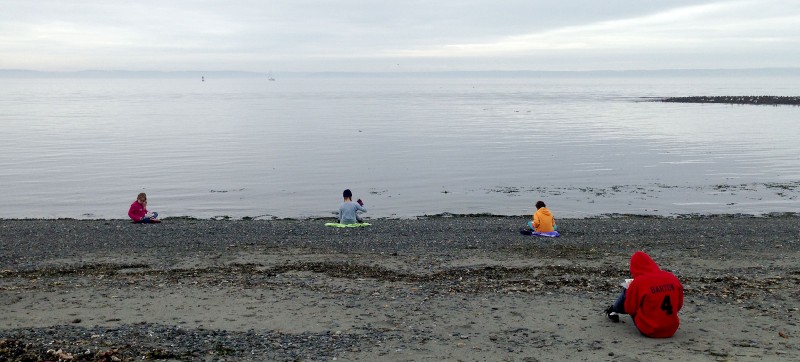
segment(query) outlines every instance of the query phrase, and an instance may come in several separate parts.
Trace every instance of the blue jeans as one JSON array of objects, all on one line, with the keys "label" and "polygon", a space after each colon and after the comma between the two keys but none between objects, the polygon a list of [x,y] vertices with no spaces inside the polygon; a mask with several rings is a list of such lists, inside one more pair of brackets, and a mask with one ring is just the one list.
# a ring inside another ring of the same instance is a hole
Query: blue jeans
[{"label": "blue jeans", "polygon": [[153,214],[152,218],[150,217],[146,217],[142,218],[141,223],[149,223],[153,220],[151,219],[155,219],[158,217],[158,213],[157,212],[153,212]]},{"label": "blue jeans", "polygon": [[626,293],[627,289],[623,288],[618,298],[613,305],[613,311],[619,314],[627,314],[625,311],[624,306],[626,297]]},{"label": "blue jeans", "polygon": [[363,223],[363,219],[358,215],[356,215],[356,219],[355,221],[351,220],[347,220],[341,219],[339,221],[340,224],[348,224]]}]

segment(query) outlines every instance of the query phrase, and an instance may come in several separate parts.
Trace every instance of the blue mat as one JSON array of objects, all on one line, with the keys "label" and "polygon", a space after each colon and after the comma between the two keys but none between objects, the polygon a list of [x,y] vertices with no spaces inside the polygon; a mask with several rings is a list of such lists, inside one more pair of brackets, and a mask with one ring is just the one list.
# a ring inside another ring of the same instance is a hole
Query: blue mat
[{"label": "blue mat", "polygon": [[533,231],[529,229],[522,229],[520,230],[521,234],[528,236],[545,237],[560,237],[560,233],[558,231],[546,232],[539,232]]},{"label": "blue mat", "polygon": [[551,232],[533,232],[532,231],[531,236],[548,237],[560,237],[560,233],[557,232],[559,231],[553,231]]}]

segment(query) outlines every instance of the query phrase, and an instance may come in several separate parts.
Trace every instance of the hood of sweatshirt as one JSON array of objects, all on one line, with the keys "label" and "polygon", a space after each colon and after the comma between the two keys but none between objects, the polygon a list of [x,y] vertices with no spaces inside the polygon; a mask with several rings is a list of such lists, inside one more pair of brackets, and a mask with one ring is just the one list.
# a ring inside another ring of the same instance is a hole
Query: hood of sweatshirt
[{"label": "hood of sweatshirt", "polygon": [[545,216],[552,216],[551,212],[545,207],[543,207],[537,210],[537,212],[538,212]]},{"label": "hood of sweatshirt", "polygon": [[635,278],[641,275],[660,271],[660,269],[656,263],[652,259],[649,255],[641,251],[638,251],[631,256],[630,267],[631,275]]}]

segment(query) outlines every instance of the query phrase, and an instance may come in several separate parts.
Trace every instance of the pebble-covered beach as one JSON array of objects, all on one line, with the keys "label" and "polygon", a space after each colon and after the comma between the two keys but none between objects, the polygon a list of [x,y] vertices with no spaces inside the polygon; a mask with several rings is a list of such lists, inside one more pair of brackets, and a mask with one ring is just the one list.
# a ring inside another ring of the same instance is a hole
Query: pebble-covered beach
[{"label": "pebble-covered beach", "polygon": [[[596,218],[559,220],[560,238],[541,238],[519,235],[528,217],[467,216],[369,220],[371,227],[340,229],[322,226],[327,220],[219,220],[167,219],[161,224],[133,224],[124,220],[0,220],[0,361],[105,361],[166,360],[181,361],[390,360],[537,361],[560,360],[618,361],[681,360],[743,361],[800,359],[798,312],[800,305],[800,216],[783,214],[763,217],[737,216],[699,216],[668,218],[619,215]],[[678,275],[687,291],[681,326],[674,338],[659,340],[642,337],[628,318],[613,324],[601,313],[619,293],[619,283],[628,276],[628,259],[635,250],[646,250],[662,267]]]}]

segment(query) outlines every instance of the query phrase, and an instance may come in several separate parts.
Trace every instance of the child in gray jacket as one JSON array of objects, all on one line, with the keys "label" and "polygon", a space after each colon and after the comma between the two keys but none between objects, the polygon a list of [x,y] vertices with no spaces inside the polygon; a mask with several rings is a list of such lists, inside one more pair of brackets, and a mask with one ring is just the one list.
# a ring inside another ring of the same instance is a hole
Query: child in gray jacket
[{"label": "child in gray jacket", "polygon": [[362,223],[363,221],[357,214],[358,211],[367,212],[366,208],[363,207],[363,203],[361,199],[359,199],[355,202],[352,201],[352,193],[349,189],[345,189],[343,193],[343,202],[339,208],[339,222],[342,224],[349,224]]}]

